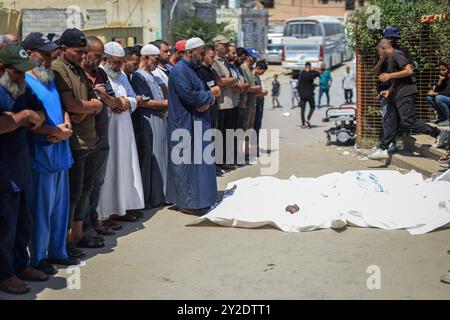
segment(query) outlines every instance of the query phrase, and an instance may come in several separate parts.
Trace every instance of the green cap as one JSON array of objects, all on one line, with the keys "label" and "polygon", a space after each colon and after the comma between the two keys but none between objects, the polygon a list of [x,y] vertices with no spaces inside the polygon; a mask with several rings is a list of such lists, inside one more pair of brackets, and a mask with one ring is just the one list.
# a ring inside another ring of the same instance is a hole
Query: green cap
[{"label": "green cap", "polygon": [[37,63],[29,59],[26,51],[19,45],[12,44],[7,46],[0,49],[0,64],[6,65],[10,66],[19,71],[25,72],[33,69],[39,65]]}]

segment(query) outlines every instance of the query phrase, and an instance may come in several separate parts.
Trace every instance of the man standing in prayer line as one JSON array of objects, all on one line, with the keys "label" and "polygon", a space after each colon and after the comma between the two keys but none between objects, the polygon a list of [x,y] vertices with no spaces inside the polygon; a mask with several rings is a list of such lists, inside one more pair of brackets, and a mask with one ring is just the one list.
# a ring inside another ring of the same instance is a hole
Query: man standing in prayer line
[{"label": "man standing in prayer line", "polygon": [[186,40],[181,40],[177,41],[175,46],[171,48],[170,53],[169,59],[169,63],[166,64],[166,69],[170,72],[179,61],[180,61],[183,56],[185,52],[185,48]]},{"label": "man standing in prayer line", "polygon": [[220,162],[222,170],[233,170],[237,167],[233,166],[234,160],[234,154],[227,154],[227,146],[235,142],[227,140],[226,132],[235,128],[234,121],[234,117],[235,113],[234,108],[238,102],[236,101],[233,89],[237,86],[238,79],[233,76],[231,72],[230,66],[226,58],[227,54],[229,54],[229,47],[232,40],[222,35],[219,35],[213,39],[215,45],[216,53],[212,67],[220,77],[219,81],[219,85],[221,89],[221,94],[219,102],[219,129],[222,133],[223,141],[223,159],[218,159]]},{"label": "man standing in prayer line", "polygon": [[157,40],[151,43],[151,44],[155,46],[159,49],[160,53],[159,57],[158,66],[152,71],[153,75],[160,78],[167,89],[168,85],[168,80],[170,73],[170,66],[168,69],[167,65],[170,61],[170,54],[169,45],[166,41],[162,40]]},{"label": "man standing in prayer line", "polygon": [[107,165],[105,180],[100,195],[98,210],[100,217],[104,220],[110,218],[119,221],[135,222],[139,217],[133,212],[127,212],[127,210],[143,209],[145,207],[139,161],[131,117],[131,113],[137,108],[140,98],[136,96],[125,74],[122,70],[122,66],[124,61],[125,52],[121,45],[115,42],[110,42],[105,45],[106,62],[102,67],[106,73],[117,98],[121,100],[123,107],[120,113],[110,113],[109,135],[110,153]]},{"label": "man standing in prayer line", "polygon": [[69,171],[70,203],[68,227],[70,231],[67,243],[69,256],[82,258],[86,255],[79,247],[97,248],[105,245],[101,241],[87,240],[83,232],[83,221],[86,214],[92,187],[96,162],[94,151],[98,142],[98,138],[95,128],[95,116],[103,109],[103,104],[97,97],[94,90],[81,67],[87,44],[85,35],[79,29],[67,29],[56,42],[60,47],[60,54],[58,59],[52,62],[52,69],[55,75],[55,84],[60,96],[63,109],[70,114],[73,133],[69,140],[74,162]]},{"label": "man standing in prayer line", "polygon": [[142,48],[141,53],[141,61],[140,68],[134,74],[131,84],[135,92],[143,98],[143,102],[132,115],[133,125],[139,157],[143,187],[144,197],[146,208],[154,208],[165,204],[165,196],[167,176],[167,163],[168,159],[167,150],[167,113],[168,101],[164,99],[164,96],[161,88],[158,84],[153,73],[158,64],[158,59],[160,51],[156,46],[149,44]]},{"label": "man standing in prayer line", "polygon": [[46,111],[47,117],[42,127],[34,131],[31,144],[33,157],[32,166],[33,171],[32,182],[29,194],[29,203],[33,218],[33,230],[30,244],[31,266],[49,275],[54,275],[59,271],[53,264],[66,265],[77,265],[81,261],[77,258],[68,256],[66,248],[67,226],[69,214],[69,179],[68,170],[73,165],[73,160],[68,139],[73,133],[69,114],[62,110],[59,94],[54,83],[54,74],[51,69],[52,52],[58,47],[41,33],[33,32],[26,37],[22,43],[23,48],[27,50],[30,59],[39,65],[26,73],[25,78],[27,84],[40,101]]},{"label": "man standing in prayer line", "polygon": [[45,117],[41,103],[25,84],[25,72],[34,68],[38,65],[28,59],[26,51],[17,45],[12,44],[0,49],[0,290],[13,294],[26,294],[32,290],[24,281],[45,281],[49,279],[45,273],[29,267],[29,256],[27,248],[30,239],[32,228],[32,219],[27,200],[27,189],[31,182],[32,173],[31,159],[29,147],[29,128],[37,129],[43,124]]},{"label": "man standing in prayer line", "polygon": [[97,210],[99,199],[101,189],[103,185],[106,172],[106,167],[109,154],[108,128],[109,126],[109,107],[111,110],[120,109],[121,104],[120,100],[116,98],[107,75],[100,65],[104,55],[104,45],[100,39],[91,36],[87,38],[87,51],[83,60],[82,67],[88,79],[91,83],[104,105],[104,107],[101,111],[95,118],[95,127],[99,140],[94,151],[96,160],[94,171],[93,185],[88,208],[84,222],[84,233],[92,237],[105,236],[114,235],[116,230],[121,230],[122,226],[118,223],[110,219],[100,223]]},{"label": "man standing in prayer line", "polygon": [[206,147],[214,143],[210,141],[203,141],[203,135],[205,131],[211,128],[211,121],[209,108],[215,101],[213,93],[199,77],[196,72],[201,67],[205,54],[205,43],[199,38],[191,38],[185,43],[186,54],[172,70],[169,79],[169,105],[168,128],[168,145],[169,157],[167,183],[167,201],[176,205],[180,211],[191,214],[204,214],[215,204],[217,196],[217,186],[214,154],[209,154],[207,161],[212,159],[212,163],[206,163],[203,153]]}]

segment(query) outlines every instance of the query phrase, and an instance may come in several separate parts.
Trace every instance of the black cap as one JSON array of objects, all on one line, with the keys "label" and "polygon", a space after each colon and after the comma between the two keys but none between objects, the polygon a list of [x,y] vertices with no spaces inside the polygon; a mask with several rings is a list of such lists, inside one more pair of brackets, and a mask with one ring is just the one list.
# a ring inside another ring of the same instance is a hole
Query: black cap
[{"label": "black cap", "polygon": [[85,35],[78,29],[74,28],[72,29],[66,29],[58,40],[55,41],[56,44],[61,45],[65,45],[71,47],[84,47],[87,45],[87,41]]},{"label": "black cap", "polygon": [[41,33],[37,32],[33,32],[28,35],[23,41],[20,45],[26,50],[38,50],[46,52],[49,52],[55,50],[58,46],[54,43],[49,40],[46,36]]}]

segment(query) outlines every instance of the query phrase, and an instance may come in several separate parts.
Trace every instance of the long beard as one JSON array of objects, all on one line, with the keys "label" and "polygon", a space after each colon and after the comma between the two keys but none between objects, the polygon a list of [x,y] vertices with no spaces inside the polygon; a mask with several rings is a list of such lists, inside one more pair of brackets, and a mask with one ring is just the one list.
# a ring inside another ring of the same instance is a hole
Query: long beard
[{"label": "long beard", "polygon": [[25,82],[18,84],[12,81],[12,80],[7,72],[5,71],[3,75],[0,78],[0,85],[1,85],[15,98],[25,93]]},{"label": "long beard", "polygon": [[191,58],[191,62],[194,66],[198,67],[202,66],[203,62],[204,61],[200,58],[194,56]]},{"label": "long beard", "polygon": [[114,71],[109,63],[106,63],[104,66],[104,70],[107,74],[113,81],[117,81],[119,78],[121,74],[121,71]]},{"label": "long beard", "polygon": [[48,84],[54,80],[54,74],[53,70],[49,69],[44,66],[40,66],[33,69],[33,72],[36,77],[42,82],[46,84]]}]

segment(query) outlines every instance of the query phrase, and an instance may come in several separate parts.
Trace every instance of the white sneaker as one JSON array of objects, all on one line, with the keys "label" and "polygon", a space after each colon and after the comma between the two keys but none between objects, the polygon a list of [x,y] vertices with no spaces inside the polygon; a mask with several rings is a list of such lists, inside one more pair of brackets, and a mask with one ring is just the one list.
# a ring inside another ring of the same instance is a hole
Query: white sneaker
[{"label": "white sneaker", "polygon": [[369,159],[374,160],[384,160],[389,158],[388,152],[387,150],[377,149],[377,151],[372,154],[367,156]]}]

